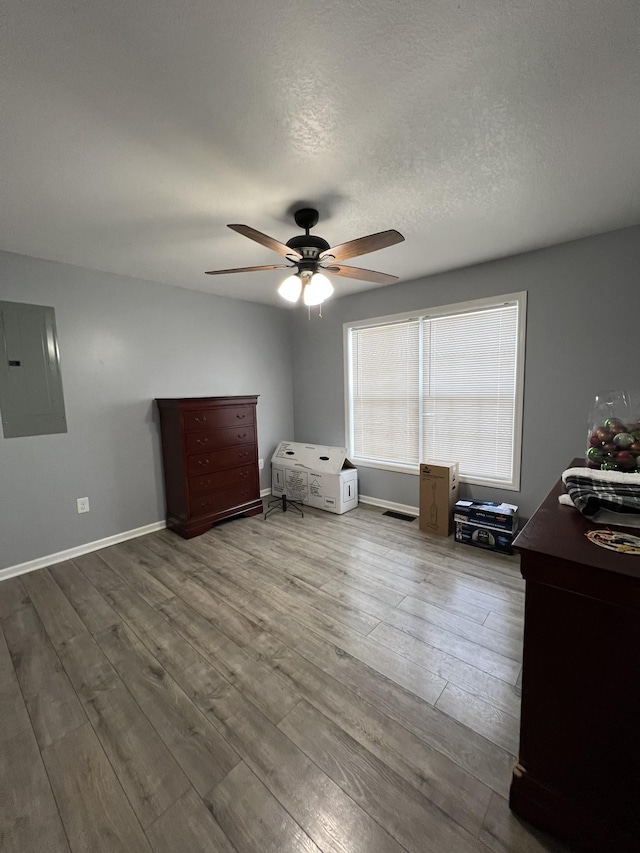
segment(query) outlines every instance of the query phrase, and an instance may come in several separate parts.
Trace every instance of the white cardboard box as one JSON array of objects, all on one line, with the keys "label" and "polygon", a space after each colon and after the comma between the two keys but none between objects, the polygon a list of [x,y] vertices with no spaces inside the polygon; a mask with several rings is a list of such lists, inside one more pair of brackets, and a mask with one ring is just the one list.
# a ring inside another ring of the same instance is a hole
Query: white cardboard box
[{"label": "white cardboard box", "polygon": [[357,469],[346,457],[346,448],[312,445],[293,442],[281,442],[272,457],[272,494],[276,497],[286,495],[288,499],[321,509],[341,514],[358,506]]}]

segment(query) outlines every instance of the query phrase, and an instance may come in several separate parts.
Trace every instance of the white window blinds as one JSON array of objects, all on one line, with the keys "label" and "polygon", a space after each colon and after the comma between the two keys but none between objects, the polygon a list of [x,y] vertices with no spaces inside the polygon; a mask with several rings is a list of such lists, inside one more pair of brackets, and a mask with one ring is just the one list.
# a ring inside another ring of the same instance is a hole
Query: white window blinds
[{"label": "white window blinds", "polygon": [[385,325],[354,329],[351,338],[351,364],[352,446],[354,455],[374,460],[417,464],[419,443],[420,323],[417,319]]},{"label": "white window blinds", "polygon": [[516,396],[517,304],[498,308],[424,320],[422,419],[422,458],[436,458],[459,461],[461,476],[510,483],[513,476],[515,412]]},{"label": "white window blinds", "polygon": [[348,326],[348,403],[347,410],[350,452],[357,461],[405,466],[410,469],[426,458],[459,461],[461,476],[469,481],[517,488],[522,398],[520,359],[524,357],[522,325],[525,293],[498,303],[479,302],[435,311],[432,317],[398,318]]}]

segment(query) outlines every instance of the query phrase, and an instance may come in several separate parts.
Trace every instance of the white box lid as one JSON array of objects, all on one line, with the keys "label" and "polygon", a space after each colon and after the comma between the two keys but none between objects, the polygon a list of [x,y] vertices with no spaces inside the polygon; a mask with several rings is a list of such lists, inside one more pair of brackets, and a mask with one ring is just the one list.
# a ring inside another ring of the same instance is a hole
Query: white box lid
[{"label": "white box lid", "polygon": [[284,441],[279,443],[271,459],[272,464],[283,465],[332,474],[337,474],[342,470],[356,467],[346,457],[347,450],[343,447],[327,446]]}]

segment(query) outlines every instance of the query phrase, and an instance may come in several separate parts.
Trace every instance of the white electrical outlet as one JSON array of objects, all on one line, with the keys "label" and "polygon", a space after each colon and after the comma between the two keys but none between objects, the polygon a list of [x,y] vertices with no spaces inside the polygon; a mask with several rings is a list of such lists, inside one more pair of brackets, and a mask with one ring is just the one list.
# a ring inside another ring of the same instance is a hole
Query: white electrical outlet
[{"label": "white electrical outlet", "polygon": [[88,497],[87,497],[77,499],[77,510],[78,514],[90,512],[89,499]]},{"label": "white electrical outlet", "polygon": [[264,459],[259,459],[258,462],[258,466],[261,471],[264,467]]}]

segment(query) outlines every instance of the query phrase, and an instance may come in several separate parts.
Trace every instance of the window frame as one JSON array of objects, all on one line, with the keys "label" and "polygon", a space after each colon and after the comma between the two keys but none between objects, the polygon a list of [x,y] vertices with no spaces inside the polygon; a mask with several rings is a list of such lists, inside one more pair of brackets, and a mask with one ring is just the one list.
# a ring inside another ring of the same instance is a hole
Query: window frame
[{"label": "window frame", "polygon": [[460,474],[460,482],[492,488],[498,488],[510,491],[520,491],[524,397],[525,357],[527,306],[527,291],[513,293],[485,298],[378,317],[345,322],[343,328],[344,397],[345,411],[345,442],[349,457],[357,466],[415,475],[419,475],[419,464],[391,462],[356,456],[353,452],[354,442],[354,426],[352,416],[352,365],[351,331],[356,329],[416,320],[422,320],[499,308],[505,305],[517,305],[518,316],[517,323],[514,420],[512,471],[512,480],[508,482]]}]

